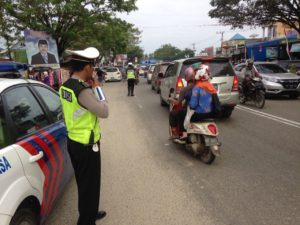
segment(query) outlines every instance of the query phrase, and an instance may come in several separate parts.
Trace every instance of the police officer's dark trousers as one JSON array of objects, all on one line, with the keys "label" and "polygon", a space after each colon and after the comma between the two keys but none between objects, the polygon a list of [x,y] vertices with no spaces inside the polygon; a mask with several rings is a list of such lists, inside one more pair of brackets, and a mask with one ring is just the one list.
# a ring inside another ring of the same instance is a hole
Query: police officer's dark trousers
[{"label": "police officer's dark trousers", "polygon": [[100,189],[101,166],[100,145],[97,153],[92,150],[92,145],[84,145],[80,143],[68,139],[68,150],[72,163],[75,173],[76,180],[78,189],[78,199],[79,217],[77,225],[95,225],[95,220],[99,209]]},{"label": "police officer's dark trousers", "polygon": [[127,80],[128,84],[128,96],[131,95],[135,94],[134,93],[134,91],[135,79],[129,79]]}]

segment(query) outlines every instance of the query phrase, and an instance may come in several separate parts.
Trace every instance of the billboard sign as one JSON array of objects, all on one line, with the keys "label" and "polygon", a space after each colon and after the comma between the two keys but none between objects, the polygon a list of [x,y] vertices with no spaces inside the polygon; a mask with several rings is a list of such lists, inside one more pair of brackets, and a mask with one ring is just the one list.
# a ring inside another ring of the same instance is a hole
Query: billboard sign
[{"label": "billboard sign", "polygon": [[59,60],[56,42],[52,37],[45,32],[41,31],[26,30],[24,31],[26,50],[28,61],[28,63],[36,67],[37,66],[47,66],[53,68],[59,68]]}]

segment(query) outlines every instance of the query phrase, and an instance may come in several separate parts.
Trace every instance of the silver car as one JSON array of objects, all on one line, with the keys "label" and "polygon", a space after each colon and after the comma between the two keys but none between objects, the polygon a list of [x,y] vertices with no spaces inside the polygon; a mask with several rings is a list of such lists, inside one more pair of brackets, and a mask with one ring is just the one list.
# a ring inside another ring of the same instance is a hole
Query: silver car
[{"label": "silver car", "polygon": [[160,88],[161,92],[160,97],[161,105],[166,105],[168,101],[169,96],[177,98],[179,97],[179,93],[181,88],[187,85],[187,83],[184,78],[184,74],[186,69],[191,66],[198,67],[202,63],[208,64],[210,68],[212,78],[211,81],[218,93],[218,96],[222,105],[223,117],[229,118],[235,106],[237,105],[239,97],[238,88],[238,79],[234,72],[232,66],[227,58],[206,58],[199,57],[187,59],[177,60],[168,66],[165,76],[162,80]]},{"label": "silver car", "polygon": [[[300,94],[300,77],[295,74],[289,72],[277,64],[270,62],[254,62],[254,68],[262,78],[262,81],[266,90],[266,94],[271,95],[287,95],[291,98],[297,98]],[[241,72],[247,65],[243,63],[234,67],[240,83],[244,78]]]}]

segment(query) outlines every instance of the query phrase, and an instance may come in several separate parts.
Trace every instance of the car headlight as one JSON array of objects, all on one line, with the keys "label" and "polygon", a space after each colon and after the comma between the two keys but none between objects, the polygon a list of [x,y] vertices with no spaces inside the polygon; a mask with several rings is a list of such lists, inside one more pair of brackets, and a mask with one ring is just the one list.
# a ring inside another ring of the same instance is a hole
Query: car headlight
[{"label": "car headlight", "polygon": [[271,77],[266,77],[262,78],[265,79],[267,81],[273,82],[277,83],[278,81],[278,79]]}]

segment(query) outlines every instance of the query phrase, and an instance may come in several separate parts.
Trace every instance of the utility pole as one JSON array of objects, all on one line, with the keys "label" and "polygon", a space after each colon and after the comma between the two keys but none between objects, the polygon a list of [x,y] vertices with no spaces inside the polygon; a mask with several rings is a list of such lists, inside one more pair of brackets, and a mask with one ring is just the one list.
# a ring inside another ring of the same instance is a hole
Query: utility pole
[{"label": "utility pole", "polygon": [[192,49],[194,53],[195,55],[196,53],[196,44],[194,43],[192,43]]},{"label": "utility pole", "polygon": [[219,31],[221,32],[217,32],[217,34],[221,34],[221,54],[223,51],[222,52],[223,46],[223,40],[225,31]]}]

